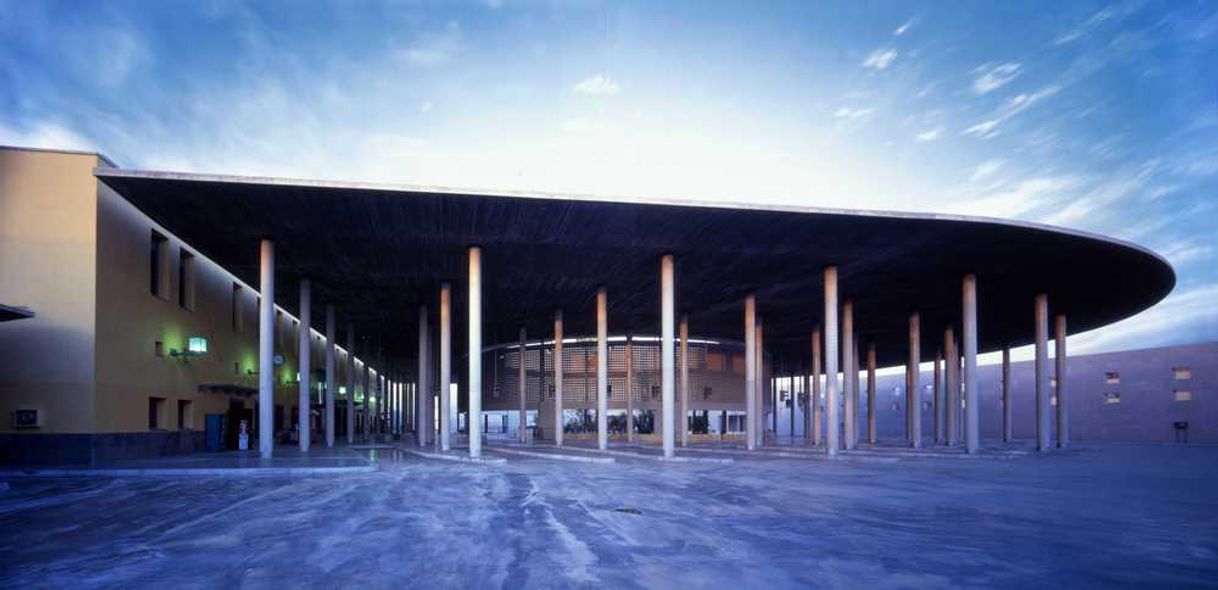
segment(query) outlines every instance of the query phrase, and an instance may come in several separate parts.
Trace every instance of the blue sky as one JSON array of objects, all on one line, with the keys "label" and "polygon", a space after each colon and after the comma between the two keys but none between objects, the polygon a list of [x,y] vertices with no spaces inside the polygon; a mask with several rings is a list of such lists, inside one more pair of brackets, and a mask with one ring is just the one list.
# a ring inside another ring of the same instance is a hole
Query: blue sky
[{"label": "blue sky", "polygon": [[674,196],[854,208],[951,212],[1026,219],[1117,236],[1151,247],[1172,261],[1180,281],[1168,300],[1136,318],[1075,338],[1074,351],[1108,350],[1218,339],[1218,54],[1218,4],[1210,2],[842,2],[838,3],[474,2],[39,2],[0,0],[0,144],[99,149],[124,167],[610,194]]}]

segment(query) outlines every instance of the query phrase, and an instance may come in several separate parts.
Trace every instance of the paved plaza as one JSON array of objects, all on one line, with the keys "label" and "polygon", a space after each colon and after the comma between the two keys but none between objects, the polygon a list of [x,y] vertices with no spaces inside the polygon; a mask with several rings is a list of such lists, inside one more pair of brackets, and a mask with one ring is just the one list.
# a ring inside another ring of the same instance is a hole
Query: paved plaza
[{"label": "paved plaza", "polygon": [[0,578],[4,587],[147,587],[170,588],[307,587],[527,588],[1059,587],[1201,587],[1218,583],[1218,447],[1103,445],[1045,454],[996,453],[978,459],[952,454],[864,451],[832,461],[796,450],[757,453],[705,450],[678,454],[717,461],[663,462],[656,453],[621,447],[611,456],[571,448],[561,453],[614,461],[548,460],[545,446],[523,454],[490,446],[488,454],[506,459],[505,463],[473,465],[384,449],[342,452],[369,458],[378,471],[230,477],[206,474],[129,477],[5,477],[0,494]]}]

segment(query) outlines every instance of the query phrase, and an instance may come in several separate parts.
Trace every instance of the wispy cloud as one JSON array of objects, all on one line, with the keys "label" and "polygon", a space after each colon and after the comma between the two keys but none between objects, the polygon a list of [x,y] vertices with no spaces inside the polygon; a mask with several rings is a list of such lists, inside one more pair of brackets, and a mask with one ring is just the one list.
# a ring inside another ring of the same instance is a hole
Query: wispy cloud
[{"label": "wispy cloud", "polygon": [[938,140],[940,138],[942,130],[939,128],[935,128],[918,133],[915,137],[915,141],[921,143],[929,142]]},{"label": "wispy cloud", "polygon": [[1071,337],[1071,346],[1076,353],[1083,353],[1128,348],[1132,342],[1141,347],[1152,347],[1181,342],[1193,342],[1213,340],[1218,331],[1218,308],[1213,302],[1218,300],[1218,284],[1209,284],[1176,290],[1155,306],[1133,317],[1098,330]]},{"label": "wispy cloud", "polygon": [[448,63],[459,50],[462,42],[462,33],[460,25],[457,21],[448,21],[441,31],[424,34],[414,43],[399,52],[400,58],[410,65],[423,68],[434,68]]},{"label": "wispy cloud", "polygon": [[1013,97],[1004,102],[989,118],[967,128],[963,133],[967,135],[973,135],[983,139],[987,139],[997,136],[1000,132],[999,126],[1046,99],[1060,92],[1060,86],[1052,85],[1031,93],[1023,93]]},{"label": "wispy cloud", "polygon": [[1079,179],[1068,175],[1062,176],[1045,176],[1029,178],[1018,182],[1012,188],[995,191],[979,196],[966,192],[961,200],[949,207],[949,211],[964,214],[994,217],[1020,217],[1056,199],[1079,183]]},{"label": "wispy cloud", "polygon": [[855,108],[847,107],[840,107],[832,114],[835,118],[854,121],[869,118],[873,113],[875,109],[859,107]]},{"label": "wispy cloud", "polygon": [[1054,42],[1055,45],[1062,45],[1070,43],[1079,39],[1088,34],[1100,24],[1104,22],[1120,16],[1122,10],[1115,6],[1107,6],[1094,14],[1083,23],[1061,35]]},{"label": "wispy cloud", "polygon": [[983,162],[974,169],[970,177],[970,182],[974,183],[983,181],[991,177],[999,171],[1005,165],[1005,161],[1001,159],[992,159]]},{"label": "wispy cloud", "polygon": [[574,84],[571,89],[574,94],[595,97],[603,97],[612,96],[618,94],[620,90],[619,85],[606,75],[601,74],[597,74],[588,77]]},{"label": "wispy cloud", "polygon": [[872,51],[866,58],[861,65],[862,67],[877,70],[883,70],[889,67],[898,56],[898,52],[894,49],[888,48],[881,48]]},{"label": "wispy cloud", "polygon": [[972,89],[975,94],[983,95],[998,89],[1009,83],[1019,75],[1022,67],[1020,63],[1004,63],[1002,64],[985,64],[973,70],[974,77],[972,85]]},{"label": "wispy cloud", "polygon": [[50,120],[36,122],[28,127],[18,128],[0,123],[0,145],[6,145],[35,148],[92,151],[98,151],[96,144],[61,122]]},{"label": "wispy cloud", "polygon": [[1164,246],[1157,247],[1157,251],[1163,256],[1177,269],[1198,262],[1211,260],[1213,252],[1213,247],[1199,242],[1195,239],[1188,238],[1175,241]]},{"label": "wispy cloud", "polygon": [[901,36],[905,34],[910,28],[914,24],[914,20],[915,19],[911,18],[898,27],[893,31],[893,36]]}]

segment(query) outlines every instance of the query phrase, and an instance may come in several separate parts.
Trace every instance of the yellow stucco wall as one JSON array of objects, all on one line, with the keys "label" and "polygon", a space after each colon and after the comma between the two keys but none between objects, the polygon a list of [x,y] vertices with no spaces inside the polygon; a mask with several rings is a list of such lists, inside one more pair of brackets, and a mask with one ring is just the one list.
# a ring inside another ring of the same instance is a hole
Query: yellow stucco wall
[{"label": "yellow stucco wall", "polygon": [[[229,384],[257,388],[258,354],[257,292],[156,224],[103,184],[98,183],[97,382],[96,428],[98,432],[126,432],[148,430],[148,398],[164,398],[163,429],[176,429],[178,400],[190,401],[190,428],[203,429],[205,413],[225,413],[231,395],[199,391],[199,384]],[[275,352],[284,358],[283,364],[275,368],[276,402],[288,414],[297,402],[298,335],[299,324],[294,316],[280,310],[277,314]],[[153,230],[166,237],[169,253],[169,287],[165,298],[152,293],[150,286],[150,250]],[[183,248],[195,256],[193,310],[180,305],[178,294],[182,279],[178,261]],[[206,337],[210,351],[204,356],[184,360],[171,357],[170,350],[184,350],[190,336]],[[312,368],[324,368],[324,338],[314,334],[311,340]],[[239,305],[242,318],[240,332],[233,325],[233,285],[240,285]],[[156,342],[161,342],[164,356],[156,356]],[[246,407],[255,408],[255,398],[245,399]]]},{"label": "yellow stucco wall", "polygon": [[[17,408],[39,408],[44,420],[40,433],[89,433],[148,432],[149,398],[164,398],[158,429],[176,430],[178,400],[191,401],[187,428],[203,429],[206,413],[225,413],[231,395],[199,391],[199,384],[233,384],[256,388],[258,365],[257,292],[156,224],[92,175],[95,165],[106,165],[96,154],[0,149],[0,303],[30,306],[37,318],[0,323],[0,410],[5,416],[0,432],[12,432],[9,416]],[[283,425],[291,425],[298,398],[297,371],[298,321],[282,309],[277,315],[276,351],[285,361],[276,369],[276,404],[282,406]],[[150,290],[150,253],[153,230],[167,238],[168,260],[163,298]],[[179,252],[184,248],[195,255],[193,309],[179,305]],[[190,336],[207,337],[209,354],[187,360],[173,359],[170,350],[183,350]],[[315,332],[310,339],[313,371],[324,370],[324,337]],[[233,329],[233,284],[241,285],[242,330]],[[346,353],[338,349],[336,384],[346,384]],[[324,330],[324,316],[313,319],[314,331]],[[256,397],[245,398],[246,407],[255,408]],[[294,299],[294,294],[280,294],[279,301]],[[162,342],[163,357],[157,355],[156,342]],[[345,337],[340,320],[340,344]]]},{"label": "yellow stucco wall", "polygon": [[35,318],[0,323],[0,432],[12,432],[11,413],[17,409],[38,409],[43,424],[39,432],[68,433],[90,432],[92,424],[94,360],[93,339],[96,217],[95,182],[91,172],[99,160],[96,155],[7,149],[0,149],[0,303],[27,307],[37,313]]}]

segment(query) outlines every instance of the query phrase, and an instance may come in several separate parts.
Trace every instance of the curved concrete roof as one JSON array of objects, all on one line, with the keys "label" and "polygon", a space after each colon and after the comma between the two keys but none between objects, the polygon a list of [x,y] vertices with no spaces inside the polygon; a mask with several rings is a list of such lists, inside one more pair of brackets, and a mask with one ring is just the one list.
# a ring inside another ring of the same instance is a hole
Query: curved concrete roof
[{"label": "curved concrete roof", "polygon": [[690,313],[691,332],[702,337],[742,339],[744,295],[756,292],[768,349],[791,367],[809,356],[809,333],[822,317],[822,268],[837,264],[841,300],[853,300],[860,343],[875,342],[881,365],[900,364],[906,356],[908,313],[922,311],[923,360],[937,353],[945,325],[959,323],[962,275],[973,272],[978,278],[980,351],[1030,343],[1033,336],[1033,297],[1041,292],[1049,293],[1051,313],[1067,313],[1070,334],[1091,329],[1134,315],[1165,297],[1175,284],[1174,272],[1164,259],[1144,248],[1107,237],[1024,222],[947,215],[844,210],[751,204],[530,193],[127,170],[99,167],[95,176],[145,213],[209,257],[256,286],[259,239],[267,235],[277,242],[276,303],[295,310],[299,278],[313,278],[315,326],[328,302],[356,322],[360,354],[369,354],[378,341],[388,357],[405,361],[415,354],[417,305],[434,302],[440,281],[453,281],[456,351],[463,351],[465,251],[469,245],[483,246],[484,342],[514,341],[522,324],[532,337],[550,334],[552,309],[563,307],[568,335],[593,333],[595,290],[602,284],[609,290],[610,331],[658,332],[658,256],[676,254],[678,311]]}]

